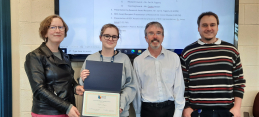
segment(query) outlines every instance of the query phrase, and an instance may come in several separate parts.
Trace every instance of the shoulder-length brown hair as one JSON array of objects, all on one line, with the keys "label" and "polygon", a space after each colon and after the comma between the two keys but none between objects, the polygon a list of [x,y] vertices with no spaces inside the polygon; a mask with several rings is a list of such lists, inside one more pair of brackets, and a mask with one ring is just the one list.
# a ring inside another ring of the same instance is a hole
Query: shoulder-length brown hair
[{"label": "shoulder-length brown hair", "polygon": [[65,28],[65,38],[67,36],[68,26],[67,25],[62,18],[58,15],[51,15],[47,17],[40,23],[39,32],[40,37],[46,42],[48,41],[48,37],[47,39],[45,36],[47,33],[50,25],[53,19],[54,18],[58,18],[62,20],[63,24],[63,25]]}]

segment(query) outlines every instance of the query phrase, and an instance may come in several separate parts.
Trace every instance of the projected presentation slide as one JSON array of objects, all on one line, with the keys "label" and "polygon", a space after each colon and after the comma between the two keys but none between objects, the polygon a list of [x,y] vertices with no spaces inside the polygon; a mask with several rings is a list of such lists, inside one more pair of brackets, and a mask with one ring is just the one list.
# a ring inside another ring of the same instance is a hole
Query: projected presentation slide
[{"label": "projected presentation slide", "polygon": [[68,25],[69,29],[67,36],[61,44],[60,48],[67,48],[67,54],[91,54],[101,50],[102,46],[99,37],[101,28],[104,24],[111,23],[116,25],[120,31],[120,38],[116,47],[122,49],[146,49],[148,45],[145,39],[144,31],[146,24],[152,21],[160,22],[164,28],[164,40],[162,44],[165,49],[182,49],[200,38],[198,31],[197,18],[202,12],[211,11],[217,14],[220,22],[219,29],[217,36],[219,38],[230,43],[234,43],[234,20],[235,0],[78,0],[74,1],[68,0],[59,0],[59,14],[65,21]]}]

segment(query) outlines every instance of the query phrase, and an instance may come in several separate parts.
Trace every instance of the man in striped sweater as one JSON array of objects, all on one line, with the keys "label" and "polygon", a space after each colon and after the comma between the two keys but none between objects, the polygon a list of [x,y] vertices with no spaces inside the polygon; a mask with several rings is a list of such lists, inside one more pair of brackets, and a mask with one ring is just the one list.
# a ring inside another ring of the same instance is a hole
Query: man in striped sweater
[{"label": "man in striped sweater", "polygon": [[185,108],[183,113],[183,117],[232,117],[234,114],[234,117],[241,117],[241,111],[240,113],[242,99],[244,93],[245,81],[243,78],[243,74],[242,65],[240,59],[240,55],[237,49],[231,44],[216,38],[219,22],[218,17],[215,13],[211,12],[205,12],[200,15],[197,22],[198,26],[198,30],[200,34],[201,38],[197,41],[187,46],[183,51],[181,57],[181,61],[185,83],[185,93],[186,103]]}]

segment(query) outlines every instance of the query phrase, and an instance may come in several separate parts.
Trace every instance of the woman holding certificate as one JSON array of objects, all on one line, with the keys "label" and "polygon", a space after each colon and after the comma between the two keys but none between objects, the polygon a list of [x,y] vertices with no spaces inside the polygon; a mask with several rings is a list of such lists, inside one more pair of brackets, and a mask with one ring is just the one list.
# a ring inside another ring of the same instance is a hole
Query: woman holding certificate
[{"label": "woman holding certificate", "polygon": [[84,80],[90,75],[91,75],[90,71],[87,69],[85,69],[86,64],[87,64],[86,60],[95,61],[109,62],[118,63],[122,63],[123,67],[121,79],[122,84],[121,82],[120,102],[120,106],[118,111],[120,111],[120,117],[124,117],[129,116],[129,105],[133,100],[136,94],[136,90],[137,84],[135,72],[130,61],[130,60],[127,55],[118,51],[113,50],[117,44],[119,37],[119,29],[113,24],[106,24],[101,28],[101,32],[100,33],[99,38],[102,43],[102,50],[93,54],[88,56],[85,61],[82,67],[79,81],[80,85],[84,85]]},{"label": "woman holding certificate", "polygon": [[60,44],[67,35],[68,27],[61,17],[57,15],[51,15],[46,18],[42,21],[40,25],[39,32],[41,37],[44,41],[38,48],[31,52],[27,54],[26,59],[24,66],[30,83],[33,94],[33,103],[31,113],[32,117],[79,117],[80,113],[75,106],[75,99],[74,94],[83,95],[84,90],[82,86],[78,85],[74,79],[74,70],[73,70],[67,54],[63,53],[63,52],[59,47]]}]

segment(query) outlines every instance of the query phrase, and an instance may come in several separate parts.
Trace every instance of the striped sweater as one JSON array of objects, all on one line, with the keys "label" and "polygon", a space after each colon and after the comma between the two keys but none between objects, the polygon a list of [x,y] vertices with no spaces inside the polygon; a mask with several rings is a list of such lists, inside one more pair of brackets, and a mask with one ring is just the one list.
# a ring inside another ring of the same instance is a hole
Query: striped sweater
[{"label": "striped sweater", "polygon": [[238,97],[243,98],[245,84],[245,80],[243,78],[243,72],[242,65],[240,59],[240,55],[238,51],[232,44],[222,41],[218,39],[217,44],[201,44],[202,42],[198,40],[184,49],[181,56],[181,61],[184,79],[186,88],[185,89],[185,95],[186,103],[185,107],[189,106],[194,109],[229,109],[233,107],[234,97]]}]

